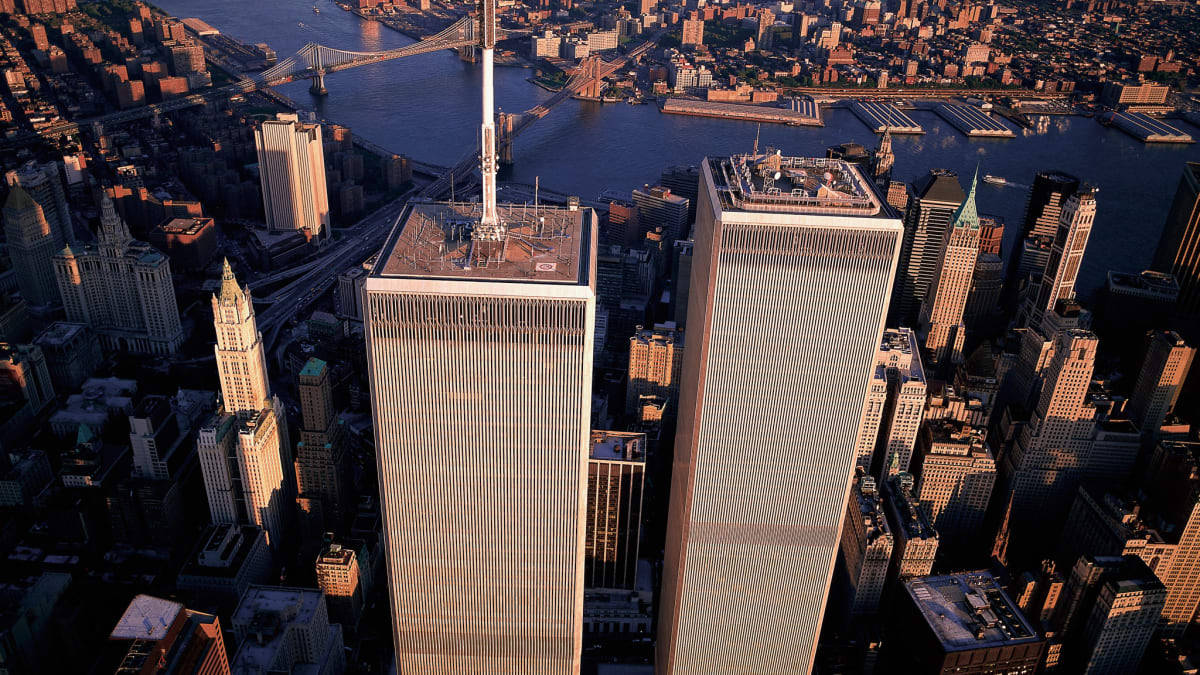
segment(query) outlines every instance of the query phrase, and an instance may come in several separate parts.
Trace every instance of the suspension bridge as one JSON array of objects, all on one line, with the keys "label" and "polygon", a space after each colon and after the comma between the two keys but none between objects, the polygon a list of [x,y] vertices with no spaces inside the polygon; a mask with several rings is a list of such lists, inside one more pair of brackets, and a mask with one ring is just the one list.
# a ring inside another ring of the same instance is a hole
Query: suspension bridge
[{"label": "suspension bridge", "polygon": [[[361,52],[338,49],[315,43],[308,43],[295,54],[258,73],[243,76],[231,84],[202,92],[170,99],[157,103],[72,122],[62,122],[43,129],[38,135],[52,138],[74,133],[83,128],[125,123],[208,103],[223,102],[234,96],[272,87],[303,79],[311,80],[310,91],[319,94],[326,93],[325,76],[339,71],[447,49],[463,49],[478,44],[478,19],[466,15],[438,33],[404,47],[383,51]],[[524,31],[500,30],[501,37],[517,37],[528,33]]]}]

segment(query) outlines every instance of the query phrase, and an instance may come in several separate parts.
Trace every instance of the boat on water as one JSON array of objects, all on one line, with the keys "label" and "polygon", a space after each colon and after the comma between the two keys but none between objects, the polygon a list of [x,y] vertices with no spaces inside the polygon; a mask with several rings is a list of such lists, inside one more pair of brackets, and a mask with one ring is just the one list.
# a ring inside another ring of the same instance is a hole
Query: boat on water
[{"label": "boat on water", "polygon": [[312,9],[313,13],[316,14],[320,14],[320,10],[319,8],[314,6]]},{"label": "boat on water", "polygon": [[988,174],[983,176],[982,180],[987,183],[997,185],[1003,185],[1007,184],[1007,180],[1003,177]]}]

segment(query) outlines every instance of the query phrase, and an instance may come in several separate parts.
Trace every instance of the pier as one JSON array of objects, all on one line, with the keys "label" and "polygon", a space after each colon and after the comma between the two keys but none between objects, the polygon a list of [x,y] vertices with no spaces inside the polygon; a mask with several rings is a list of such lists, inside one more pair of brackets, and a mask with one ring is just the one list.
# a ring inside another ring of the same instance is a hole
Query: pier
[{"label": "pier", "polygon": [[1007,126],[978,108],[969,105],[950,103],[940,103],[934,109],[936,113],[957,129],[969,137],[1010,138],[1015,137],[1015,133]]},{"label": "pier", "polygon": [[1101,120],[1109,123],[1133,137],[1145,143],[1194,143],[1192,136],[1162,120],[1156,119],[1142,113],[1116,111],[1105,115]]},{"label": "pier", "polygon": [[662,112],[667,113],[785,124],[811,126],[824,126],[818,105],[810,99],[792,99],[789,108],[785,108],[673,98],[669,98],[663,105]]},{"label": "pier", "polygon": [[854,100],[850,106],[851,111],[870,129],[875,133],[908,134],[921,134],[925,133],[924,129],[905,113],[892,104],[872,101]]}]

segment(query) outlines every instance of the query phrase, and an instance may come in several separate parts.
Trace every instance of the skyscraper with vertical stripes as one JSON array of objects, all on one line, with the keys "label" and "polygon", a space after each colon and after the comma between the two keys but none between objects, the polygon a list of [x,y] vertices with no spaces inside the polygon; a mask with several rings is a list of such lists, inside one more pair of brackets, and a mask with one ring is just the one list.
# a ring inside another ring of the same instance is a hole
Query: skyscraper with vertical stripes
[{"label": "skyscraper with vertical stripes", "polygon": [[848,498],[860,417],[882,332],[904,229],[857,168],[841,160],[792,157],[772,151],[706,160],[702,168],[688,313],[689,341],[685,351],[667,533],[656,659],[660,675],[704,673],[802,673],[810,671]]},{"label": "skyscraper with vertical stripes", "polygon": [[400,673],[578,673],[581,644],[585,518],[595,307],[595,218],[591,209],[496,207],[503,234],[499,240],[474,236],[482,211],[478,203],[427,203],[409,206],[366,282],[365,318],[385,541],[398,668]]}]

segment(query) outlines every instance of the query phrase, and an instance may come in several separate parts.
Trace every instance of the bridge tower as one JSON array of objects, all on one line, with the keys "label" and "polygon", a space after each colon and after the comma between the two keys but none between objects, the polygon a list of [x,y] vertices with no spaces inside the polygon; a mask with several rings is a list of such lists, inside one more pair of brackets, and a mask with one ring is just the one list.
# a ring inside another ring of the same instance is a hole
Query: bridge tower
[{"label": "bridge tower", "polygon": [[328,94],[325,84],[325,76],[326,72],[324,68],[322,48],[318,45],[311,45],[312,60],[314,75],[311,79],[311,84],[309,90],[311,94],[318,96],[324,96]]},{"label": "bridge tower", "polygon": [[579,71],[580,76],[588,78],[586,82],[579,91],[579,95],[584,98],[599,99],[601,94],[601,81],[599,75],[599,57],[593,55],[586,58],[580,62]]},{"label": "bridge tower", "polygon": [[513,133],[516,120],[519,116],[518,114],[500,112],[498,115],[497,138],[497,149],[498,161],[501,165],[510,166],[513,164]]}]

